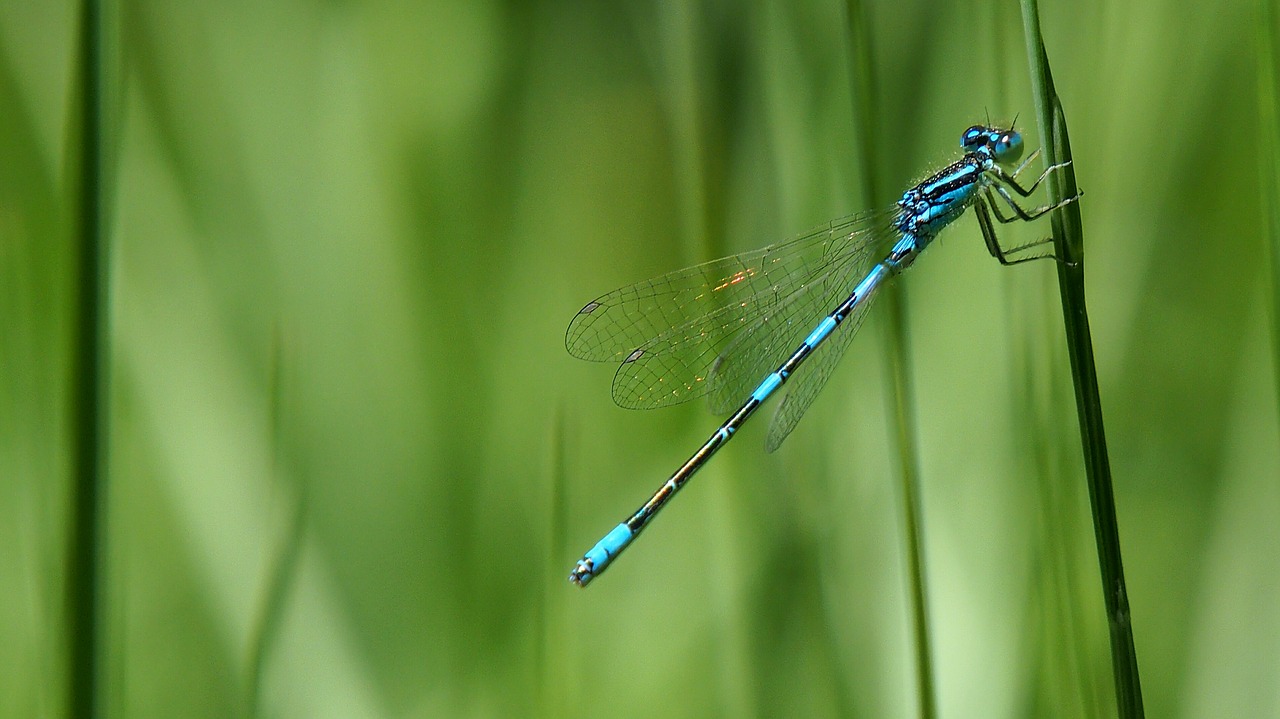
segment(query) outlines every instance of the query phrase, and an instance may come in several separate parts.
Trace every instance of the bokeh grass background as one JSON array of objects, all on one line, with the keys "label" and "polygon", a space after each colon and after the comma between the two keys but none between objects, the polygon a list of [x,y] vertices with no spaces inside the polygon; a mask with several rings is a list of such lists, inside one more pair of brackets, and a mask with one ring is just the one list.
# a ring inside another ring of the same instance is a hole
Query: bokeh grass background
[{"label": "bokeh grass background", "polygon": [[[631,413],[610,403],[611,369],[570,359],[563,349],[563,328],[585,301],[632,280],[777,240],[864,207],[851,96],[849,26],[843,2],[503,3],[488,1],[120,3],[111,155],[111,376],[102,699],[109,717],[910,716],[917,709],[882,319],[872,318],[819,401],[779,453],[764,455],[762,419],[714,461],[614,570],[583,592],[564,581],[579,554],[651,492],[719,423],[699,406]],[[1253,0],[1044,2],[1043,33],[1071,130],[1084,219],[1090,305],[1144,695],[1150,717],[1280,717],[1280,440],[1267,245],[1258,178],[1257,6]],[[964,218],[907,275],[928,599],[939,710],[943,717],[1107,717],[1114,712],[1109,655],[1052,262],[1003,269],[985,253],[975,221]],[[15,717],[61,716],[65,700],[64,556],[69,494],[73,277],[70,154],[77,7],[70,2],[8,0],[0,6],[0,641],[0,714]],[[881,187],[895,192],[956,153],[959,131],[976,120],[1033,116],[1016,3],[870,1]],[[1010,245],[1049,231],[1040,223],[1008,230]]]}]

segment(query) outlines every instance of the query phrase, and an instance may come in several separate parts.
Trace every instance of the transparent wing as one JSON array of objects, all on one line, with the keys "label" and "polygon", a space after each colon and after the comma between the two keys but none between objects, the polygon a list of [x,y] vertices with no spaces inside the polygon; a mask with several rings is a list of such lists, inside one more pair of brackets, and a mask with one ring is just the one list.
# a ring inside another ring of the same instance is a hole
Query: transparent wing
[{"label": "transparent wing", "polygon": [[[643,355],[636,361],[623,363],[616,373],[613,388],[615,400],[623,406],[663,406],[711,393],[713,412],[722,412],[721,406],[733,408],[745,401],[747,395],[786,355],[800,339],[791,339],[807,324],[816,324],[815,316],[826,313],[825,305],[835,305],[827,296],[836,294],[839,285],[831,279],[834,272],[849,262],[835,262],[828,268],[792,290],[790,295],[768,302],[767,310],[742,319],[743,324],[733,332],[724,334],[723,341],[686,342],[675,351]],[[739,362],[739,350],[752,354]],[[696,370],[691,381],[687,369]]]},{"label": "transparent wing", "polygon": [[766,440],[766,452],[773,453],[789,435],[820,393],[854,337],[857,334],[882,284],[867,296],[833,332],[826,342],[818,346],[806,362],[788,382],[788,391],[772,420]]},{"label": "transparent wing", "polygon": [[678,403],[706,394],[710,367],[741,330],[789,306],[797,298],[805,295],[805,285],[834,265],[848,265],[851,257],[862,257],[883,232],[871,231],[889,227],[892,211],[859,214],[836,220],[791,241],[684,269],[604,295],[583,308],[569,325],[565,344],[572,355],[591,360],[622,362],[614,382],[614,400],[623,407],[650,408]]},{"label": "transparent wing", "polygon": [[890,222],[891,210],[852,215],[831,221],[791,240],[679,270],[610,292],[585,305],[572,320],[566,333],[566,348],[573,356],[588,360],[621,362],[658,336],[702,318],[724,307],[738,306],[743,313],[758,308],[757,298],[791,294],[788,290],[821,271],[823,267],[847,252],[870,227]]},{"label": "transparent wing", "polygon": [[763,379],[795,351],[821,320],[846,298],[878,257],[872,251],[870,244],[848,255],[808,282],[785,306],[775,313],[759,318],[739,332],[713,363],[710,374],[710,407],[715,414],[724,414],[737,408]]}]

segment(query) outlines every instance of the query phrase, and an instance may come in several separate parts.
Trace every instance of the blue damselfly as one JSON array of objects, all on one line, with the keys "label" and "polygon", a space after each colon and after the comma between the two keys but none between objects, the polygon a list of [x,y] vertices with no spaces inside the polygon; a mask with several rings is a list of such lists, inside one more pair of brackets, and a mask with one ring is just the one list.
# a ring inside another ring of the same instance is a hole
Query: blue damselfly
[{"label": "blue damselfly", "polygon": [[[1050,166],[1025,189],[1016,179],[1040,151],[1009,172],[1004,168],[1021,158],[1024,143],[1016,130],[976,124],[961,135],[964,156],[906,191],[892,209],[840,218],[790,241],[701,264],[616,290],[584,305],[567,328],[566,347],[577,358],[620,363],[613,382],[614,402],[628,408],[657,408],[709,395],[712,411],[731,415],[646,503],[587,552],[570,574],[570,581],[584,587],[620,554],[669,500],[780,386],[789,382],[789,390],[770,426],[765,449],[773,452],[791,432],[824,385],[861,324],[878,289],[911,265],[943,228],[973,206],[989,253],[1006,266],[1053,255],[1045,253],[1028,255],[1024,252],[1048,242],[1049,238],[1006,250],[999,244],[992,218],[1002,223],[1032,220],[1077,199],[1079,195],[1029,211],[1018,205],[1008,190],[1027,198],[1050,173],[1067,165]],[[811,357],[813,363],[802,373],[792,374]],[[1000,211],[1001,202],[1013,212],[1008,217]]]}]

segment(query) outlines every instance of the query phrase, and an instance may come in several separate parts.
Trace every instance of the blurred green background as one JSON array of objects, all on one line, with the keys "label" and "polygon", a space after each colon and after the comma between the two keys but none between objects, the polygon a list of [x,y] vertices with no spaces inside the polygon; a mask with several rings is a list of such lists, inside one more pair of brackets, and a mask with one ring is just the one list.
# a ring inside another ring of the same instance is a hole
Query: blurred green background
[{"label": "blurred green background", "polygon": [[[721,421],[699,406],[631,413],[610,402],[611,369],[569,358],[563,328],[584,302],[615,287],[704,259],[765,244],[865,207],[851,96],[849,27],[842,2],[502,3],[486,1],[119,3],[110,215],[112,355],[103,698],[110,717],[911,716],[916,710],[897,462],[887,408],[883,318],[873,318],[804,422],[779,453],[765,455],[763,417],[704,471],[623,562],[585,592],[564,581],[572,562],[671,473]],[[1253,1],[1045,0],[1042,21],[1082,185],[1089,298],[1147,715],[1166,717],[1280,717],[1280,449],[1263,211],[1259,195]],[[1106,717],[1114,712],[1109,654],[1052,262],[1000,268],[966,217],[906,277],[938,702],[943,717]],[[63,596],[68,496],[72,279],[69,154],[77,8],[67,2],[8,0],[0,6],[0,667],[0,712],[9,717],[60,716],[65,694]],[[1037,145],[1016,3],[870,1],[882,195],[956,156],[959,132],[972,122],[1015,115]],[[1009,229],[1009,244],[1049,232],[1040,224]]]}]

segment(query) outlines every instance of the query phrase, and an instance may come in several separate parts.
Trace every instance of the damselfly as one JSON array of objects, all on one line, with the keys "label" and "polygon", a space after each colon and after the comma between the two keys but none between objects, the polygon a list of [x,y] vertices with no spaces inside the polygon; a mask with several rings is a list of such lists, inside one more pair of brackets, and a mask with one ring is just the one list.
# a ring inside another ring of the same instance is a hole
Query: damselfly
[{"label": "damselfly", "polygon": [[[1005,265],[1053,256],[1045,253],[1026,255],[1025,251],[1049,242],[1049,238],[1006,250],[999,244],[992,218],[1002,223],[1031,220],[1078,199],[1079,195],[1028,211],[1019,206],[1008,190],[1027,198],[1049,174],[1069,163],[1050,166],[1027,188],[1016,179],[1040,151],[1009,172],[1005,168],[1021,158],[1024,142],[1016,130],[976,124],[960,137],[964,156],[906,191],[893,208],[837,219],[793,240],[683,269],[606,294],[584,306],[569,324],[566,337],[567,351],[583,359],[620,363],[613,382],[614,402],[628,408],[658,408],[709,395],[712,411],[732,414],[644,505],[591,548],[571,571],[570,581],[583,587],[605,570],[686,482],[782,384],[790,382],[789,389],[770,426],[765,449],[772,452],[787,437],[819,393],[862,322],[875,295],[884,284],[910,266],[944,227],[973,206],[989,253]],[[793,376],[800,365],[812,358],[811,367]],[[1012,211],[1008,217],[1000,211],[1001,202]]]}]

